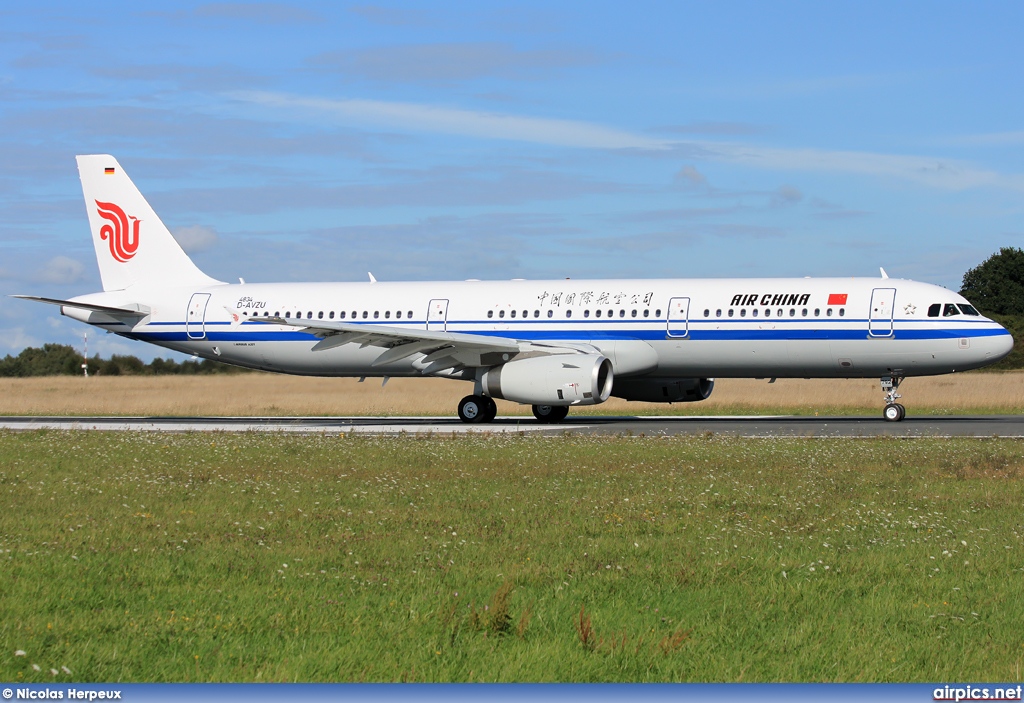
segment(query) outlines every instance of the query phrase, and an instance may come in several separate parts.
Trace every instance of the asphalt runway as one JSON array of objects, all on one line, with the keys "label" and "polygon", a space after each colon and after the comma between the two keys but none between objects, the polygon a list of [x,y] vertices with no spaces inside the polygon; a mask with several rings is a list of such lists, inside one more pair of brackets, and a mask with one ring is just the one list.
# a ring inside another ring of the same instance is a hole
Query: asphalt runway
[{"label": "asphalt runway", "polygon": [[1024,415],[925,417],[909,417],[900,423],[889,423],[878,417],[739,416],[698,417],[694,416],[622,417],[571,415],[568,420],[556,425],[543,425],[528,417],[500,417],[488,425],[465,424],[455,418],[435,417],[264,417],[0,417],[0,428],[25,431],[38,429],[107,431],[220,432],[272,432],[332,434],[344,433],[393,435],[462,434],[496,434],[519,433],[548,436],[565,434],[660,436],[713,434],[744,437],[1024,437]]}]

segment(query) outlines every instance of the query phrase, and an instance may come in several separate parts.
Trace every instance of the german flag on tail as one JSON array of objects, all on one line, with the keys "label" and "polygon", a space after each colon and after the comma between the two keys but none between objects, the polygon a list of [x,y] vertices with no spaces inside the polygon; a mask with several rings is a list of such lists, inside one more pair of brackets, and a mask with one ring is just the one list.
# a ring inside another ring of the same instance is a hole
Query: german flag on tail
[{"label": "german flag on tail", "polygon": [[107,175],[111,175],[115,173],[115,168],[113,167],[108,167],[104,168],[104,173]]}]

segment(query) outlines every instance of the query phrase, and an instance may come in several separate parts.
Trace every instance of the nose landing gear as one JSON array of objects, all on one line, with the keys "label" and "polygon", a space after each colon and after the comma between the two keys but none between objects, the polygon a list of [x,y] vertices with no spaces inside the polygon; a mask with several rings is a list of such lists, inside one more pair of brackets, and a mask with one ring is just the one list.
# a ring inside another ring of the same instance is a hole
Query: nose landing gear
[{"label": "nose landing gear", "polygon": [[883,418],[889,422],[897,422],[901,421],[905,418],[906,412],[905,407],[896,401],[902,397],[898,392],[898,387],[905,377],[898,375],[898,371],[894,371],[893,375],[880,378],[881,387],[885,397],[886,405],[883,411]]}]

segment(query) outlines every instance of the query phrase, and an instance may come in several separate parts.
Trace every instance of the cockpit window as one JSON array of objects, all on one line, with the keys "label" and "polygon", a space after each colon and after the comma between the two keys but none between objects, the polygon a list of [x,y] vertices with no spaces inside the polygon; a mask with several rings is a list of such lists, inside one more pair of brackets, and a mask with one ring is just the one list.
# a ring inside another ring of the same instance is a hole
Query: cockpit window
[{"label": "cockpit window", "polygon": [[980,313],[972,306],[968,304],[959,304],[958,306],[962,312],[966,315],[976,316],[980,316]]},{"label": "cockpit window", "polygon": [[941,309],[941,304],[936,303],[929,306],[927,314],[928,317],[939,317]]},{"label": "cockpit window", "polygon": [[955,316],[960,314],[959,310],[955,304],[945,304],[943,311],[943,317]]}]

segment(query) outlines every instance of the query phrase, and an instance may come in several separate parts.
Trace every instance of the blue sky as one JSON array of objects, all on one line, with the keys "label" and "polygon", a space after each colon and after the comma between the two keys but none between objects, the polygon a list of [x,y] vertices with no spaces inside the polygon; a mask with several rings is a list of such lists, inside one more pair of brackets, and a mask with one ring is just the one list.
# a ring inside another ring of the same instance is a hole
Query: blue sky
[{"label": "blue sky", "polygon": [[[878,270],[958,288],[963,273],[1002,246],[1020,246],[1024,233],[1024,86],[1021,3],[590,2],[447,3],[33,3],[0,14],[0,292],[65,297],[100,289],[74,158],[79,153],[113,153],[201,268],[224,281],[365,280],[369,270],[380,280],[543,278],[877,275]],[[83,327],[33,303],[0,299],[0,355],[47,342],[80,344]],[[152,357],[159,349],[109,336],[92,337],[89,350]]]}]

